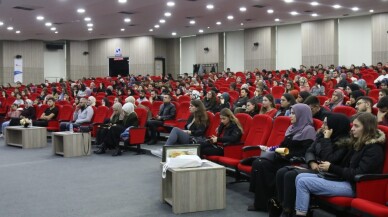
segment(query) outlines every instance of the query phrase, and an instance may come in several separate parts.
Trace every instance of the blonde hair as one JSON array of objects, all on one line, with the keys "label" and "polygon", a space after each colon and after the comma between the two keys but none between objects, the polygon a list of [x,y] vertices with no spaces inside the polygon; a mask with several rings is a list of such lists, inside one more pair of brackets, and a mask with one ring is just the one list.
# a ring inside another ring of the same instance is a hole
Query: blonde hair
[{"label": "blonde hair", "polygon": [[225,108],[220,111],[220,116],[223,116],[229,118],[230,122],[235,123],[241,131],[243,134],[243,129],[238,119],[236,118],[231,110],[227,108]]}]

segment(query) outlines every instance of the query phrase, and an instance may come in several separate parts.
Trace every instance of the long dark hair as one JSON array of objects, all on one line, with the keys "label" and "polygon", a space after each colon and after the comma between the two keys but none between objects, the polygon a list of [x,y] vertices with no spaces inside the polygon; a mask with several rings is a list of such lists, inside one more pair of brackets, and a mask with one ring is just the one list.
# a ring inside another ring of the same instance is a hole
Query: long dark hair
[{"label": "long dark hair", "polygon": [[238,119],[236,118],[231,110],[227,108],[223,108],[220,112],[220,116],[223,116],[229,118],[230,122],[235,123],[241,131],[243,134],[243,129]]},{"label": "long dark hair", "polygon": [[357,138],[356,138],[352,136],[352,139],[350,144],[353,144],[353,148],[357,151],[361,150],[366,144],[367,146],[366,142],[374,138],[378,135],[377,120],[376,116],[370,113],[364,112],[365,113],[360,113],[356,118],[355,120],[357,120],[362,124],[363,128],[363,132],[361,137]]},{"label": "long dark hair", "polygon": [[194,124],[199,125],[201,125],[208,126],[209,122],[209,121],[205,107],[201,100],[193,100],[189,103],[198,109],[193,113],[195,119]]}]

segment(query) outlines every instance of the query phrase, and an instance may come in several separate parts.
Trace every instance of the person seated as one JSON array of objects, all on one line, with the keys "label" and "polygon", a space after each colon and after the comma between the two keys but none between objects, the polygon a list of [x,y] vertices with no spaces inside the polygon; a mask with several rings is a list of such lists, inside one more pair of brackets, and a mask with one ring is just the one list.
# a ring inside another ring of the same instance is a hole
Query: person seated
[{"label": "person seated", "polygon": [[381,98],[377,104],[378,111],[377,116],[377,120],[379,125],[381,125],[388,126],[388,96],[385,96]]},{"label": "person seated", "polygon": [[[381,98],[388,95],[388,89],[386,88],[381,89],[379,91],[378,100],[379,102]],[[378,101],[377,103],[372,106],[375,108],[377,108],[377,105]]]},{"label": "person seated", "polygon": [[361,113],[353,122],[351,130],[351,139],[349,143],[349,149],[351,149],[345,156],[340,164],[333,164],[328,161],[323,161],[318,164],[318,171],[328,172],[338,176],[339,181],[334,181],[319,177],[318,174],[304,173],[298,175],[295,180],[296,192],[296,197],[295,206],[296,216],[306,216],[309,210],[310,198],[310,194],[325,196],[331,196],[354,197],[355,193],[355,176],[361,174],[380,174],[383,169],[384,158],[385,134],[377,128],[377,124],[376,117],[370,113]]},{"label": "person seated", "polygon": [[[191,114],[189,117],[183,130],[177,127],[173,128],[164,146],[169,146],[177,144],[193,144],[202,143],[206,140],[205,133],[209,125],[209,121],[208,116],[203,103],[199,100],[191,100],[189,109]],[[162,156],[162,149],[158,150],[151,151],[151,153],[157,156]]]},{"label": "person seated", "polygon": [[274,117],[277,111],[275,104],[274,97],[270,94],[268,94],[263,97],[262,107],[261,105],[260,113],[258,114],[265,114],[271,117],[272,118]]},{"label": "person seated", "polygon": [[24,100],[23,100],[21,95],[19,92],[15,94],[16,99],[15,100],[13,103],[13,104],[17,104],[19,108],[20,105],[24,105]]},{"label": "person seated", "polygon": [[254,96],[250,99],[252,99],[256,100],[257,103],[262,103],[264,95],[263,90],[262,88],[258,87],[257,86],[255,91],[254,92]]},{"label": "person seated", "polygon": [[88,103],[87,99],[83,98],[81,98],[79,104],[77,105],[73,115],[73,121],[71,122],[64,122],[60,123],[60,131],[68,131],[70,128],[70,124],[73,124],[74,129],[75,128],[79,128],[82,124],[91,122],[92,118],[93,118],[94,112],[93,108],[86,103]]},{"label": "person seated", "polygon": [[1,127],[2,133],[0,136],[1,137],[3,137],[3,135],[5,132],[5,128],[9,125],[12,118],[19,118],[21,111],[22,110],[18,109],[18,104],[14,104],[16,103],[12,104],[4,119],[7,120],[2,123],[2,129]]},{"label": "person seated", "polygon": [[231,110],[227,108],[225,108],[220,111],[220,124],[217,129],[217,135],[212,135],[210,139],[206,140],[205,142],[200,145],[201,156],[211,156],[215,155],[219,156],[223,156],[224,152],[223,148],[222,143],[235,143],[239,142],[243,133],[242,127],[238,119],[236,118]]},{"label": "person seated", "polygon": [[325,101],[324,105],[328,107],[332,111],[335,107],[343,105],[344,94],[342,90],[340,89],[336,89],[333,93],[332,98],[328,100]]},{"label": "person seated", "polygon": [[147,134],[150,141],[148,144],[151,145],[156,144],[158,141],[158,133],[157,128],[163,126],[165,120],[172,120],[174,119],[176,114],[176,110],[175,106],[171,101],[171,96],[169,95],[164,95],[163,98],[163,104],[160,105],[159,112],[157,116],[152,119],[147,121],[146,126],[147,128],[148,126],[148,134]]},{"label": "person seated", "polygon": [[280,100],[280,107],[278,111],[276,113],[274,117],[275,118],[279,116],[289,116],[291,111],[291,106],[295,104],[296,104],[295,98],[290,94],[288,93],[284,93],[286,94],[283,94]]},{"label": "person seated", "polygon": [[97,145],[101,145],[104,140],[111,126],[118,124],[119,124],[123,121],[124,115],[124,113],[122,109],[122,105],[120,103],[116,103],[112,106],[113,112],[111,116],[107,122],[103,124],[98,126],[96,138],[96,143]]},{"label": "person seated", "polygon": [[138,127],[139,123],[139,120],[137,115],[135,111],[134,110],[134,105],[131,103],[125,103],[122,107],[122,113],[118,115],[123,116],[122,120],[117,121],[116,124],[112,124],[108,129],[108,131],[103,139],[103,141],[98,148],[99,149],[93,152],[97,154],[101,154],[105,153],[106,149],[110,148],[114,149],[112,156],[118,156],[122,154],[122,151],[119,145],[121,139],[121,135],[126,131],[128,131],[130,127]]},{"label": "person seated", "polygon": [[372,113],[373,100],[369,97],[367,96],[361,96],[357,98],[357,102],[354,104],[356,104],[355,108],[357,111],[357,113],[365,112],[370,113]]},{"label": "person seated", "polygon": [[260,112],[257,101],[255,99],[252,99],[248,100],[248,101],[246,105],[245,113],[249,115],[253,118],[256,115],[260,113]]},{"label": "person seated", "polygon": [[279,210],[283,209],[283,213],[282,217],[290,216],[291,217],[295,206],[295,194],[296,196],[295,180],[296,176],[301,173],[314,173],[318,172],[318,163],[322,161],[328,161],[334,164],[339,164],[348,151],[346,144],[349,142],[350,122],[346,115],[337,113],[333,113],[326,118],[322,127],[318,132],[314,143],[307,149],[305,157],[305,163],[300,166],[291,167],[287,166],[280,169],[276,175],[276,191],[277,193],[275,203],[280,209]]},{"label": "person seated", "polygon": [[289,154],[283,156],[275,152],[273,160],[259,157],[253,161],[251,174],[249,191],[255,193],[254,204],[248,207],[248,211],[267,211],[267,203],[271,197],[275,196],[275,180],[276,172],[282,167],[291,165],[291,158],[305,156],[306,151],[314,141],[316,137],[316,133],[314,128],[311,109],[306,104],[296,104],[291,107],[291,124],[286,131],[284,139],[279,146],[281,148],[285,148],[289,149]]},{"label": "person seated", "polygon": [[312,112],[313,118],[318,119],[322,121],[324,121],[324,120],[327,116],[331,114],[331,113],[321,106],[320,107],[320,102],[318,98],[315,96],[309,96],[304,102],[304,104],[308,105],[310,108]]},{"label": "person seated", "polygon": [[55,105],[55,101],[54,98],[48,98],[47,101],[47,105],[49,106],[36,121],[33,121],[33,126],[47,127],[48,125],[48,121],[53,120],[55,119],[58,114],[58,109]]},{"label": "person seated", "polygon": [[218,98],[219,96],[220,104],[219,102],[217,112],[221,111],[222,109],[226,108],[230,109],[231,108],[230,103],[230,97],[229,93],[225,92],[221,94],[219,92],[219,94]]},{"label": "person seated", "polygon": [[236,102],[234,103],[233,108],[235,112],[237,110],[235,109],[241,108],[245,108],[247,101],[248,103],[249,97],[249,90],[245,88],[242,88],[240,92],[240,96]]},{"label": "person seated", "polygon": [[203,103],[205,107],[206,111],[209,111],[213,113],[216,113],[218,108],[216,94],[214,91],[211,90],[206,93],[206,97],[203,99]]},{"label": "person seated", "polygon": [[148,100],[146,96],[146,92],[144,90],[140,90],[139,93],[139,97],[136,101],[140,104],[142,104],[140,103],[144,101],[148,101]]},{"label": "person seated", "polygon": [[352,106],[350,107],[356,108],[356,102],[360,96],[361,97],[364,96],[364,92],[363,92],[359,90],[354,90],[356,91],[352,91],[349,95],[349,99],[345,104],[348,106]]},{"label": "person seated", "polygon": [[316,78],[314,86],[310,89],[311,95],[316,96],[324,96],[325,94],[325,86],[324,88],[322,78],[318,78],[320,77]]},{"label": "person seated", "polygon": [[297,99],[296,97],[296,102],[299,103],[304,103],[305,100],[310,96],[312,95],[307,91],[302,91],[300,92],[299,93]]},{"label": "person seated", "polygon": [[160,97],[157,93],[156,90],[151,90],[150,92],[150,96],[148,101],[152,104],[154,101],[162,101]]}]

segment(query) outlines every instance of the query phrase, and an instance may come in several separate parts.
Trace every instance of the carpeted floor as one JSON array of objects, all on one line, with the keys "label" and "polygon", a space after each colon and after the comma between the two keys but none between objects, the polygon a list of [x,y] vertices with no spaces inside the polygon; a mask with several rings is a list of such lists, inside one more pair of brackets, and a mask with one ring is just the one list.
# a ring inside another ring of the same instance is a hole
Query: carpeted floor
[{"label": "carpeted floor", "polygon": [[[52,147],[50,139],[48,147],[40,149],[23,149],[4,145],[4,139],[0,138],[0,145],[0,217],[122,217],[133,217],[174,216],[170,206],[160,202],[160,187],[161,175],[159,165],[160,159],[150,155],[137,155],[133,152],[125,152],[122,156],[112,157],[110,153],[102,155],[93,154],[88,157],[64,158],[52,154]],[[251,212],[246,211],[247,205],[251,203],[253,195],[247,191],[249,183],[227,184],[227,207],[223,210],[183,214],[183,216],[204,216],[208,217],[215,216],[231,217],[238,216],[267,216],[267,213]],[[143,146],[150,149],[160,148],[162,144],[150,147]],[[227,181],[232,182],[232,178],[228,177]]]}]

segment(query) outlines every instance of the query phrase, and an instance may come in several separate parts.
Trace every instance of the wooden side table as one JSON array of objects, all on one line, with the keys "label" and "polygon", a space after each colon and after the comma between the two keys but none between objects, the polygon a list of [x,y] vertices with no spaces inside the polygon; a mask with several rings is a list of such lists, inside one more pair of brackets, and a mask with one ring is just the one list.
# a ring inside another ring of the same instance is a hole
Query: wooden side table
[{"label": "wooden side table", "polygon": [[6,142],[4,142],[8,145],[20,147],[25,148],[40,148],[47,147],[47,131],[45,127],[33,127],[35,126],[24,128],[26,127],[20,126],[8,126],[5,130],[5,138]]},{"label": "wooden side table", "polygon": [[86,156],[91,154],[91,137],[89,133],[73,133],[69,132],[65,131],[67,132],[58,132],[52,133],[53,153],[55,155],[62,155],[63,157],[67,157]]},{"label": "wooden side table", "polygon": [[[173,213],[177,214],[191,212],[220,209],[224,209],[226,205],[226,200],[225,196],[226,192],[226,180],[225,167],[206,160],[201,167],[195,168],[173,169],[169,168],[167,171],[165,180],[162,177],[161,188],[161,198],[162,202],[166,202],[172,206]],[[161,168],[163,168],[164,163],[162,163]]]}]

